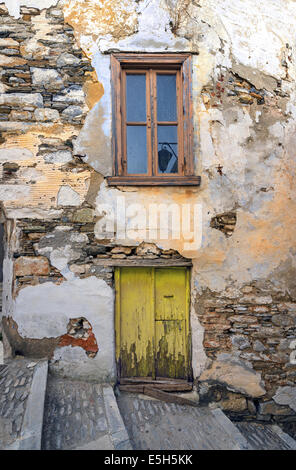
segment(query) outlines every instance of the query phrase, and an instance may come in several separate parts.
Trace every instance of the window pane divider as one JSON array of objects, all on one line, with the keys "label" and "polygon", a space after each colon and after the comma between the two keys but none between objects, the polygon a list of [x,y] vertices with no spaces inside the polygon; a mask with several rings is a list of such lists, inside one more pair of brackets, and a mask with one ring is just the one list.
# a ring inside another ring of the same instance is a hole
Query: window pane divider
[{"label": "window pane divider", "polygon": [[159,121],[158,120],[157,125],[173,125],[177,126],[179,124],[178,121]]},{"label": "window pane divider", "polygon": [[145,122],[138,121],[132,122],[134,121],[128,121],[125,123],[128,127],[128,125],[138,126],[136,125],[141,126],[146,126],[147,124],[146,120]]}]

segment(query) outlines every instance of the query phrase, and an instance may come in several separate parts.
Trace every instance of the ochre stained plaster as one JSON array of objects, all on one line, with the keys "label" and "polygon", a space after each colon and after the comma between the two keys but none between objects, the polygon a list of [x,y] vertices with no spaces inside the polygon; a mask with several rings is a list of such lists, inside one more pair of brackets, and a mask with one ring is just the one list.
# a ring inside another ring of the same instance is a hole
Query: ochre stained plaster
[{"label": "ochre stained plaster", "polygon": [[66,0],[63,6],[65,21],[74,28],[76,40],[80,46],[89,57],[92,55],[94,44],[100,36],[110,35],[116,39],[120,39],[132,34],[136,31],[137,22],[136,5],[132,0]]},{"label": "ochre stained plaster", "polygon": [[104,93],[104,89],[103,84],[98,81],[97,73],[94,71],[92,72],[87,72],[86,74],[87,78],[83,86],[83,92],[84,90],[86,96],[85,97],[86,103],[89,109],[92,109],[95,104],[100,100]]},{"label": "ochre stained plaster", "polygon": [[35,128],[33,125],[28,133],[16,135],[7,135],[3,147],[8,148],[22,148],[32,151],[33,157],[31,160],[17,161],[21,168],[32,168],[40,173],[40,177],[36,177],[34,185],[29,182],[25,172],[23,177],[17,177],[17,184],[29,184],[30,190],[28,197],[22,197],[18,200],[4,202],[4,206],[12,208],[25,206],[28,207],[39,207],[47,209],[56,206],[57,195],[59,190],[62,185],[68,185],[80,195],[82,203],[88,191],[89,183],[91,172],[87,167],[81,171],[61,171],[61,167],[66,165],[59,163],[45,163],[44,159],[42,155],[37,155],[38,151],[38,147],[42,142],[42,138],[52,138],[56,137],[65,141],[70,138],[73,138],[73,127],[57,123],[52,125],[42,126],[37,123]]},{"label": "ochre stained plaster", "polygon": [[281,171],[275,174],[275,179],[272,183],[275,189],[274,198],[270,201],[265,203],[264,208],[264,216],[261,218],[257,216],[247,217],[246,224],[250,223],[255,229],[249,231],[247,239],[242,238],[240,244],[240,249],[245,249],[249,256],[257,262],[266,262],[270,257],[277,263],[287,257],[291,248],[295,243],[296,232],[295,225],[296,203],[296,195],[295,187],[291,189],[291,183],[295,174],[296,164],[294,159],[285,160],[285,156],[283,155],[282,167]]}]

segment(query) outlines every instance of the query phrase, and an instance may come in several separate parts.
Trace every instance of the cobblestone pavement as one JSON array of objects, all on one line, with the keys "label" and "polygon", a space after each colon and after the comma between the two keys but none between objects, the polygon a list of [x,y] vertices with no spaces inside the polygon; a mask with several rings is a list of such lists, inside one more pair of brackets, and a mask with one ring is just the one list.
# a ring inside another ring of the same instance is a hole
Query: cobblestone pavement
[{"label": "cobblestone pavement", "polygon": [[49,375],[45,403],[42,443],[42,449],[48,450],[52,449],[109,449],[130,448],[128,437],[121,418],[112,389],[110,385],[67,380]]},{"label": "cobblestone pavement", "polygon": [[120,392],[117,398],[119,407],[129,434],[133,448],[139,450],[204,450],[230,450],[247,448],[247,443],[233,425],[220,410],[211,410],[206,408],[187,406],[148,399],[142,395],[131,394],[126,392]]},{"label": "cobblestone pavement", "polygon": [[0,368],[0,448],[2,449],[12,444],[15,440],[19,438],[21,430],[28,398],[31,386],[34,370],[37,363],[21,358],[12,360],[6,362],[6,366]]}]

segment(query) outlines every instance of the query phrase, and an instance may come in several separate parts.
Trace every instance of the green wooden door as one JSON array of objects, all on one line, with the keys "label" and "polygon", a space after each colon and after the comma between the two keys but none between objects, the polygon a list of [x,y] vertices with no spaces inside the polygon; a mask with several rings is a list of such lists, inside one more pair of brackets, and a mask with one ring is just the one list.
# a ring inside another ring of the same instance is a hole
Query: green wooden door
[{"label": "green wooden door", "polygon": [[132,268],[116,268],[116,357],[121,377],[150,377],[154,379],[158,377],[164,377],[186,379],[190,378],[190,346],[189,323],[189,269],[184,267],[164,268],[134,267]]}]

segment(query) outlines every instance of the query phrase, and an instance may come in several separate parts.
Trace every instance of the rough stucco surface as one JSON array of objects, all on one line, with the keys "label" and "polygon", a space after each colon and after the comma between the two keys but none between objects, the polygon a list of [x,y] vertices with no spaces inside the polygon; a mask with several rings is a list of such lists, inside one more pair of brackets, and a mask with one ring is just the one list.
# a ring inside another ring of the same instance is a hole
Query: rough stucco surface
[{"label": "rough stucco surface", "polygon": [[[9,13],[13,27],[9,26],[9,41],[23,41],[18,55],[4,55],[0,102],[8,118],[0,121],[1,140],[0,161],[2,165],[0,197],[6,219],[14,222],[6,262],[11,267],[14,253],[48,257],[50,264],[50,274],[41,278],[18,277],[12,284],[12,267],[6,286],[6,315],[12,316],[19,326],[19,333],[28,338],[51,337],[51,321],[37,327],[28,305],[29,293],[34,292],[37,313],[41,292],[46,292],[49,300],[47,312],[41,305],[39,314],[45,320],[53,307],[57,334],[63,334],[68,319],[73,318],[71,300],[63,300],[63,313],[58,313],[55,291],[64,299],[76,283],[87,282],[88,293],[79,299],[80,316],[85,316],[93,326],[100,350],[98,357],[90,360],[80,348],[68,346],[54,353],[54,367],[69,371],[74,363],[77,375],[108,370],[106,365],[99,366],[99,357],[105,353],[101,347],[101,336],[95,326],[103,318],[92,302],[97,295],[94,275],[112,284],[112,272],[96,266],[90,256],[107,256],[104,247],[96,248],[95,243],[117,245],[116,234],[103,232],[111,214],[102,205],[115,209],[119,196],[127,207],[137,203],[147,208],[149,203],[183,204],[200,204],[198,223],[202,243],[199,249],[186,250],[186,239],[152,240],[163,250],[176,250],[193,261],[191,315],[194,377],[210,366],[220,352],[225,352],[253,364],[263,380],[270,398],[279,385],[290,386],[295,382],[295,366],[290,364],[291,342],[295,337],[295,205],[295,42],[296,5],[294,1],[272,0],[268,2],[249,0],[202,0],[198,2],[170,0],[118,0],[93,1],[71,0],[39,2],[40,1],[5,2],[9,11],[3,5],[3,23]],[[110,188],[103,179],[112,172],[110,57],[111,51],[156,52],[193,52],[193,103],[195,172],[203,178],[201,188]],[[140,215],[133,239],[120,240],[120,245],[136,245],[149,240],[143,231],[147,222]],[[15,87],[8,75],[12,60],[16,60],[19,68],[26,67],[24,78]],[[64,235],[68,230],[85,235],[80,247],[70,235],[57,236],[59,224]],[[227,227],[224,232],[216,228],[213,220],[224,220]],[[109,365],[113,360],[113,350],[105,337]],[[129,213],[128,228],[135,228],[133,216]],[[41,9],[28,13],[19,5]],[[79,81],[73,85],[73,77],[78,76],[76,67],[80,67]],[[25,103],[25,114],[20,114],[19,103]],[[19,47],[12,42],[4,47]],[[48,76],[43,69],[53,69]],[[77,216],[79,208],[87,211]]]}]

